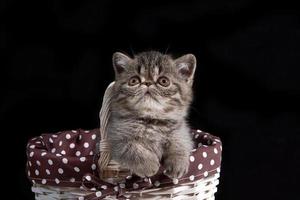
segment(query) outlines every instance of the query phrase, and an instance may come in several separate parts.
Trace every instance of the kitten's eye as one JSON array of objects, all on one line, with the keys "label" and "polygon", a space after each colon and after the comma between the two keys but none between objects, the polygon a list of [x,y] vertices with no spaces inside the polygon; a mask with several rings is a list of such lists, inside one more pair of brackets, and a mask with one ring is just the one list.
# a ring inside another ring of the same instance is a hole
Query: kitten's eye
[{"label": "kitten's eye", "polygon": [[140,81],[139,77],[135,76],[133,77],[131,77],[128,83],[129,86],[134,86],[140,83]]},{"label": "kitten's eye", "polygon": [[162,86],[167,87],[170,85],[170,82],[168,78],[163,76],[158,79],[158,83]]}]

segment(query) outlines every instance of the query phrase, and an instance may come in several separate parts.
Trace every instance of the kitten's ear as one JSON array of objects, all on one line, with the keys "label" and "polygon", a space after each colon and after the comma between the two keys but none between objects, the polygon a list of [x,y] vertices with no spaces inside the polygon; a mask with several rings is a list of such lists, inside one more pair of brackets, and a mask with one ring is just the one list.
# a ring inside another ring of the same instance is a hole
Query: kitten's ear
[{"label": "kitten's ear", "polygon": [[180,75],[188,82],[189,82],[193,79],[196,67],[196,57],[192,54],[187,54],[183,56],[178,58],[175,60],[175,64],[178,70],[179,75]]},{"label": "kitten's ear", "polygon": [[125,71],[126,68],[128,64],[131,59],[131,58],[124,54],[119,52],[115,52],[113,55],[112,59],[113,65],[115,72],[116,76]]}]

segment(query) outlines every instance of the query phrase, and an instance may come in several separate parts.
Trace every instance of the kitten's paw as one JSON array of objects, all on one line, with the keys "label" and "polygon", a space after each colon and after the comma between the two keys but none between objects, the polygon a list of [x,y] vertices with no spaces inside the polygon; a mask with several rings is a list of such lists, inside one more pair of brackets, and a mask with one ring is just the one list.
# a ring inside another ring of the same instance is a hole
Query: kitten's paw
[{"label": "kitten's paw", "polygon": [[171,178],[180,178],[188,172],[189,166],[189,157],[187,156],[170,156],[166,158],[164,162],[165,174],[166,175]]},{"label": "kitten's paw", "polygon": [[141,177],[150,177],[154,175],[158,172],[160,165],[160,164],[159,160],[155,154],[151,154],[151,155],[146,156],[140,159],[138,163],[135,164],[132,168],[132,172],[138,176]]}]

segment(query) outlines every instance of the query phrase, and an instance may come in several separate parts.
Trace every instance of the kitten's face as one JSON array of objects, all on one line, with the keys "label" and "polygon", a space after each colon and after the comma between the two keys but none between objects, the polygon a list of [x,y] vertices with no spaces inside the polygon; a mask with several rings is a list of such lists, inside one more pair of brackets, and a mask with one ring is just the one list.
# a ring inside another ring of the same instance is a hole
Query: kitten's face
[{"label": "kitten's face", "polygon": [[180,116],[184,115],[192,99],[192,85],[196,62],[195,57],[190,54],[174,60],[169,55],[164,55],[158,52],[145,52],[137,55],[132,59],[120,53],[115,53],[113,57],[113,62],[116,74],[115,89],[117,93],[115,101],[115,105],[120,112],[131,112],[142,117],[172,117],[172,115],[176,114]]}]

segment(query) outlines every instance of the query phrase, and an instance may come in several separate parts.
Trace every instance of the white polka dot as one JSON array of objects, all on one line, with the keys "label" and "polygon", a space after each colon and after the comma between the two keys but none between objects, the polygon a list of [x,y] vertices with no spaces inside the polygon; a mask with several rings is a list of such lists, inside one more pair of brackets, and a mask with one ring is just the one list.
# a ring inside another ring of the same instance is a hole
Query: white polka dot
[{"label": "white polka dot", "polygon": [[56,149],[57,148],[54,148],[50,151],[53,153],[55,153]]},{"label": "white polka dot", "polygon": [[75,155],[78,156],[82,155],[81,154],[81,152],[80,151],[76,151]]},{"label": "white polka dot", "polygon": [[51,174],[49,169],[46,169],[47,176],[48,175],[50,175]]},{"label": "white polka dot", "polygon": [[198,166],[198,170],[201,170],[203,167],[204,166],[200,163]]},{"label": "white polka dot", "polygon": [[73,133],[77,133],[77,131],[76,130],[72,130]]},{"label": "white polka dot", "polygon": [[87,133],[91,132],[88,130],[83,131],[86,133]]},{"label": "white polka dot", "polygon": [[208,172],[206,170],[204,173],[204,177],[207,177],[208,176]]},{"label": "white polka dot", "polygon": [[93,169],[91,170],[95,170],[96,168],[96,164],[92,164],[91,168]]},{"label": "white polka dot", "polygon": [[96,138],[96,134],[93,134],[92,137],[93,140],[97,139]]},{"label": "white polka dot", "polygon": [[191,152],[193,152],[197,151],[197,149],[192,149]]},{"label": "white polka dot", "polygon": [[54,134],[53,133],[52,137],[57,138],[58,136]]},{"label": "white polka dot", "polygon": [[31,161],[28,161],[29,166],[31,167],[32,165]]},{"label": "white polka dot", "polygon": [[101,188],[105,190],[107,189],[107,186],[106,185],[102,185]]},{"label": "white polka dot", "polygon": [[198,143],[198,148],[202,146],[202,143]]},{"label": "white polka dot", "polygon": [[154,184],[157,188],[158,187],[160,186],[160,182],[159,181],[155,181]]},{"label": "white polka dot", "polygon": [[74,167],[74,169],[76,172],[80,172],[80,169],[78,167]]},{"label": "white polka dot", "polygon": [[217,154],[218,154],[218,152],[217,148],[214,148],[214,153]]},{"label": "white polka dot", "polygon": [[64,142],[60,141],[59,144],[59,146],[62,146],[62,143]]},{"label": "white polka dot", "polygon": [[98,197],[102,196],[102,195],[101,191],[97,191],[96,193],[96,197]]},{"label": "white polka dot", "polygon": [[37,170],[35,170],[35,175],[39,176],[37,175],[39,175],[39,171]]},{"label": "white polka dot", "polygon": [[44,156],[48,153],[44,152],[43,152],[42,151],[41,156]]},{"label": "white polka dot", "polygon": [[84,197],[79,197],[78,200],[84,200]]},{"label": "white polka dot", "polygon": [[70,134],[66,134],[66,139],[70,139],[71,137],[71,135]]},{"label": "white polka dot", "polygon": [[37,160],[36,163],[38,166],[41,166],[41,164],[39,160]]},{"label": "white polka dot", "polygon": [[119,190],[118,186],[115,186],[114,189],[116,192]]},{"label": "white polka dot", "polygon": [[73,182],[71,183],[75,182],[75,178],[70,178],[70,182]]},{"label": "white polka dot", "polygon": [[53,142],[52,138],[49,138],[49,142],[52,143],[53,143]]},{"label": "white polka dot", "polygon": [[88,148],[89,147],[89,143],[85,142],[84,145],[85,148]]},{"label": "white polka dot", "polygon": [[67,158],[63,158],[62,161],[65,165],[66,164],[68,163],[68,159]]},{"label": "white polka dot", "polygon": [[73,143],[72,143],[68,146],[72,149],[75,148],[75,144]]},{"label": "white polka dot", "polygon": [[208,136],[209,135],[204,135],[203,138],[207,138]]},{"label": "white polka dot", "polygon": [[222,151],[222,146],[220,146],[220,150]]},{"label": "white polka dot", "polygon": [[29,170],[28,171],[28,176],[30,176],[30,174],[31,174]]},{"label": "white polka dot", "polygon": [[62,150],[61,153],[63,155],[67,154],[66,153],[65,150]]},{"label": "white polka dot", "polygon": [[215,141],[220,143],[221,141],[219,139],[215,139]]},{"label": "white polka dot", "polygon": [[35,180],[32,180],[32,183],[35,184]]},{"label": "white polka dot", "polygon": [[197,134],[193,137],[195,137],[196,140],[199,136],[199,134]]},{"label": "white polka dot", "polygon": [[90,151],[89,155],[93,155],[93,151]]},{"label": "white polka dot", "polygon": [[80,160],[82,162],[86,161],[86,157],[81,157]]},{"label": "white polka dot", "polygon": [[203,132],[202,131],[198,129],[197,132],[199,133]]},{"label": "white polka dot", "polygon": [[28,155],[31,157],[33,157],[34,153],[35,152],[32,152]]},{"label": "white polka dot", "polygon": [[57,153],[56,155],[57,157],[61,157],[62,155]]},{"label": "white polka dot", "polygon": [[173,181],[173,184],[178,184],[179,180],[176,178],[175,178],[171,181]]},{"label": "white polka dot", "polygon": [[59,179],[55,178],[56,185],[57,184],[61,183],[60,182]]},{"label": "white polka dot", "polygon": [[134,183],[133,186],[134,189],[136,189],[140,186],[136,183]]},{"label": "white polka dot", "polygon": [[194,156],[190,156],[190,161],[193,162],[195,161],[195,157]]},{"label": "white polka dot", "polygon": [[205,152],[203,152],[202,155],[205,159],[207,157],[207,153]]},{"label": "white polka dot", "polygon": [[91,181],[91,176],[86,176],[86,178],[85,176],[86,180]]},{"label": "white polka dot", "polygon": [[49,158],[48,163],[49,165],[53,165],[53,161],[50,159]]},{"label": "white polka dot", "polygon": [[35,145],[30,145],[30,148],[33,149],[35,148]]},{"label": "white polka dot", "polygon": [[42,184],[46,184],[47,183],[46,179],[42,179]]},{"label": "white polka dot", "polygon": [[119,184],[120,188],[125,188],[125,184],[124,183],[120,183],[122,184]]},{"label": "white polka dot", "polygon": [[62,168],[58,168],[58,172],[59,174],[63,174],[63,172],[64,172]]},{"label": "white polka dot", "polygon": [[83,139],[82,138],[82,135],[79,135],[79,140]]},{"label": "white polka dot", "polygon": [[210,165],[214,165],[215,163],[216,162],[212,159],[210,162]]},{"label": "white polka dot", "polygon": [[217,170],[218,173],[220,173],[220,167],[218,167]]},{"label": "white polka dot", "polygon": [[41,144],[41,141],[37,141],[34,143],[38,144]]},{"label": "white polka dot", "polygon": [[190,181],[194,181],[195,176],[193,175],[192,174],[189,178]]}]

